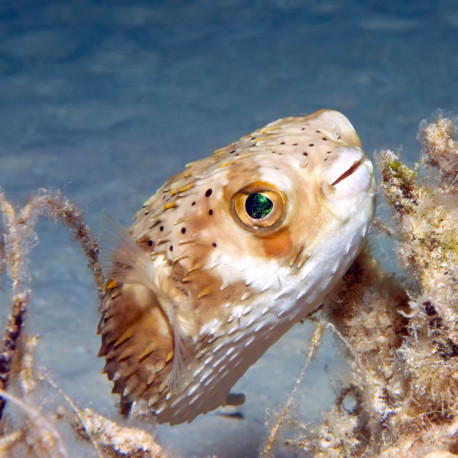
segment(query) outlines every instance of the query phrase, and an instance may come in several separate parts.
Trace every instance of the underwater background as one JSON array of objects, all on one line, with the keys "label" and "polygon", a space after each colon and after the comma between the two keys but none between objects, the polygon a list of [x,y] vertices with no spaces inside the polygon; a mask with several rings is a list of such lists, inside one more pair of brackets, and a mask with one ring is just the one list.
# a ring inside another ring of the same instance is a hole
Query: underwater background
[{"label": "underwater background", "polygon": [[[261,126],[281,117],[308,114],[323,107],[341,110],[356,127],[366,151],[372,157],[374,150],[403,148],[402,157],[412,163],[419,159],[416,135],[419,122],[439,108],[457,113],[458,53],[458,2],[454,0],[301,0],[141,1],[94,0],[54,1],[0,0],[0,186],[11,200],[20,206],[37,188],[60,190],[83,210],[88,223],[97,232],[102,208],[126,225],[148,197],[186,163],[205,156]],[[40,335],[36,363],[47,367],[56,382],[80,406],[88,406],[115,419],[117,397],[110,394],[111,385],[101,373],[104,363],[97,355],[101,339],[95,333],[99,317],[97,291],[79,246],[69,239],[67,230],[44,220],[37,227],[39,243],[32,253],[30,265],[32,296],[27,324],[28,333]],[[157,441],[176,456],[255,457],[299,374],[313,326],[307,323],[294,327],[249,370],[232,391],[246,393],[246,402],[233,417],[210,413],[187,425],[157,427]],[[295,397],[295,413],[302,423],[320,419],[320,413],[335,399],[329,380],[343,371],[343,356],[329,335]],[[10,301],[8,279],[2,276],[0,323],[3,329]],[[394,269],[393,255],[381,247],[380,256]],[[286,448],[275,456],[289,456]],[[78,456],[78,443],[70,454]]]}]

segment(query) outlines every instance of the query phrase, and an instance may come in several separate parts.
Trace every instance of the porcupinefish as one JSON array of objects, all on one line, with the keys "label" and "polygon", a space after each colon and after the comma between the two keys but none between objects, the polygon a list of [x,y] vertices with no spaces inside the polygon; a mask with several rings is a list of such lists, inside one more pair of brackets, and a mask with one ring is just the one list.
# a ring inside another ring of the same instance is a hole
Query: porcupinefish
[{"label": "porcupinefish", "polygon": [[278,120],[205,158],[187,165],[185,170],[169,179],[142,207],[129,230],[107,221],[101,237],[102,263],[108,278],[98,331],[102,339],[100,355],[106,358],[105,372],[114,383],[113,392],[121,394],[122,405],[129,406],[133,400],[143,402],[159,421],[178,425],[225,404],[243,402],[243,397],[232,396],[228,391],[253,363],[290,328],[316,308],[344,274],[364,243],[373,218],[375,203],[375,187],[372,164],[363,152],[357,132],[346,117],[337,111],[321,110],[306,117],[290,117]]}]

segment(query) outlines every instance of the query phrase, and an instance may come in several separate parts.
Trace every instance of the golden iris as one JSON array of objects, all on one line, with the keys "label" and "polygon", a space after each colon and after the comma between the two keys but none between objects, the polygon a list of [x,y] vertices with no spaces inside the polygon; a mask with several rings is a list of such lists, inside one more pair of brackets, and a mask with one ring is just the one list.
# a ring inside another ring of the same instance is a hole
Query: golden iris
[{"label": "golden iris", "polygon": [[246,228],[256,230],[264,228],[270,228],[277,227],[283,219],[285,213],[286,201],[284,194],[273,185],[266,182],[258,181],[250,184],[238,191],[233,197],[232,206],[234,212],[237,220],[243,224]]}]

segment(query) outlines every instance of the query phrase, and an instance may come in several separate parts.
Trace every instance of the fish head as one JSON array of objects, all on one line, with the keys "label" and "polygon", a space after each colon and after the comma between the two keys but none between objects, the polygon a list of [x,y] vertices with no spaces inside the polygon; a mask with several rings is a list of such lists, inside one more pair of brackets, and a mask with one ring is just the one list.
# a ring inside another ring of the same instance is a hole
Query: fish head
[{"label": "fish head", "polygon": [[205,158],[188,165],[185,171],[173,177],[148,200],[137,214],[128,234],[134,242],[125,257],[117,244],[113,265],[108,276],[116,280],[116,287],[109,291],[102,305],[102,319],[99,328],[103,341],[101,354],[107,358],[106,372],[115,382],[115,390],[125,396],[145,400],[160,422],[178,423],[188,421],[225,403],[231,387],[258,358],[295,323],[304,318],[318,306],[343,275],[361,248],[371,224],[375,206],[375,187],[372,165],[364,153],[357,133],[345,116],[333,110],[322,110],[309,116],[284,118],[270,124]]},{"label": "fish head", "polygon": [[[239,271],[244,258],[258,260],[262,271],[262,263],[273,261],[277,267],[286,266],[292,267],[292,261],[302,253],[307,253],[322,235],[332,243],[332,239],[327,233],[341,225],[357,226],[360,222],[356,221],[364,207],[362,220],[370,221],[373,216],[375,187],[372,165],[362,150],[359,138],[350,122],[339,112],[328,110],[322,110],[310,117],[281,119],[241,139],[234,150],[232,145],[216,152],[219,165],[201,176],[207,198],[200,201],[195,209],[187,215],[188,221],[201,240],[220,242],[221,251],[209,250],[206,254],[200,253],[195,257],[208,260],[208,267],[232,265],[231,256],[237,264]],[[235,160],[226,162],[229,149]],[[221,263],[221,252],[226,255],[226,261]]]}]

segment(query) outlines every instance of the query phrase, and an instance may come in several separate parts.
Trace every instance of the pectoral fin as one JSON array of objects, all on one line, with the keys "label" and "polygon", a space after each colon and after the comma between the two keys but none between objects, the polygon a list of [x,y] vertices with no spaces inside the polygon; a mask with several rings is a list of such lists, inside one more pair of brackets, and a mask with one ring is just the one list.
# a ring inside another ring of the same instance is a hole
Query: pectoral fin
[{"label": "pectoral fin", "polygon": [[172,267],[162,253],[149,255],[137,244],[126,228],[110,216],[107,212],[103,211],[101,220],[100,245],[100,260],[103,272],[108,279],[125,284],[141,284],[153,292],[168,321],[173,337],[173,353],[169,356],[173,359],[170,380],[171,391],[178,390],[185,378],[185,371],[193,355],[194,343],[192,339],[196,334],[195,323],[192,306],[187,290],[183,285],[174,275]]}]

